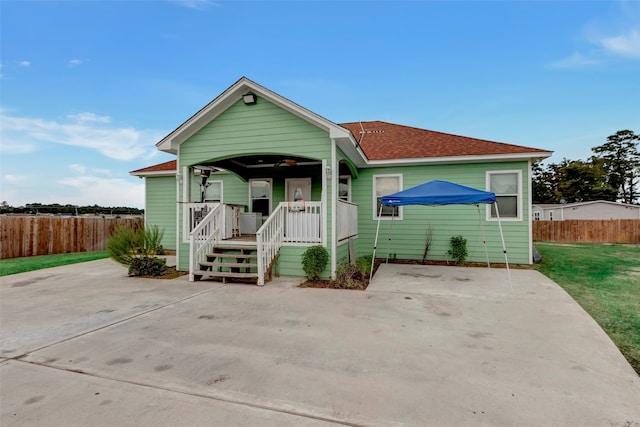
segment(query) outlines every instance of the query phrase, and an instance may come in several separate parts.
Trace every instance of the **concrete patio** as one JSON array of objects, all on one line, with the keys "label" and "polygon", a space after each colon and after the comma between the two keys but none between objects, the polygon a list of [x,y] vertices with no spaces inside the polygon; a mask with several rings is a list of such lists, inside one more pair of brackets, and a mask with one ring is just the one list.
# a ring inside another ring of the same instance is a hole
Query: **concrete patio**
[{"label": "concrete patio", "polygon": [[0,426],[171,425],[302,425],[411,426],[415,425],[568,426],[640,426],[640,379],[603,331],[559,286],[533,270],[511,270],[511,287],[504,269],[395,265],[382,265],[367,292],[297,288],[300,278],[279,278],[263,287],[209,282],[188,283],[186,277],[170,280],[128,278],[124,268],[107,259],[0,278]]}]

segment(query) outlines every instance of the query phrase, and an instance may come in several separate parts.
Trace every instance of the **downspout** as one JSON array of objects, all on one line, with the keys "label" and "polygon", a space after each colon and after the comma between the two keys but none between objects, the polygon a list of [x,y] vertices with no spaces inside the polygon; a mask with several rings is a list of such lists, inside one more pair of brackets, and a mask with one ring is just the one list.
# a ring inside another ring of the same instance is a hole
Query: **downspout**
[{"label": "downspout", "polygon": [[331,278],[336,279],[337,259],[337,234],[336,230],[337,198],[337,183],[339,180],[339,174],[337,168],[337,155],[335,138],[331,138],[331,167],[330,172],[331,181],[330,185],[331,191],[331,266]]},{"label": "downspout", "polygon": [[[178,183],[177,200],[177,213],[176,217],[177,227],[177,237],[176,257],[178,268],[180,259],[179,257],[179,253],[181,245],[184,240],[185,236],[183,235],[184,231],[185,211],[186,208],[185,201],[186,188],[189,188],[189,180],[191,179],[188,167],[184,166],[183,169],[181,182],[182,186],[182,190],[180,190],[180,186]],[[180,214],[182,210],[183,217],[181,222]]]},{"label": "downspout", "polygon": [[533,223],[532,225],[533,220],[532,206],[532,182],[531,178],[532,174],[532,165],[531,160],[528,160],[528,173],[527,177],[528,185],[528,212],[529,220],[528,218],[529,226],[528,224],[529,244],[529,257],[528,257],[530,264],[533,264],[533,235],[532,231]]}]

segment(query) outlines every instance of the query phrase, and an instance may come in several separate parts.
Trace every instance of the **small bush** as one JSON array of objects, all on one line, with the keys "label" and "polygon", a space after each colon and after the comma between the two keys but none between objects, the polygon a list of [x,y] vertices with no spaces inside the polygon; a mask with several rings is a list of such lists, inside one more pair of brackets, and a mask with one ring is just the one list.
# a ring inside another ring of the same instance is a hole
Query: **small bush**
[{"label": "small bush", "polygon": [[340,261],[340,262],[336,270],[336,278],[333,282],[334,287],[338,289],[366,289],[368,278],[357,265],[351,263],[345,259]]},{"label": "small bush", "polygon": [[113,235],[108,238],[107,245],[107,250],[111,258],[129,268],[129,276],[138,276],[142,275],[151,276],[158,276],[164,274],[167,268],[165,260],[153,257],[162,252],[161,242],[163,234],[156,225],[146,229],[140,228],[131,228],[119,227]]},{"label": "small bush", "polygon": [[144,230],[141,228],[126,228],[120,225],[108,239],[107,244],[107,250],[110,257],[119,263],[129,267],[140,254],[140,248],[144,247]]},{"label": "small bush", "polygon": [[370,274],[371,270],[373,254],[370,254],[357,258],[356,263],[357,266],[363,276],[364,277],[368,278]]},{"label": "small bush", "polygon": [[319,245],[310,247],[302,254],[302,266],[308,280],[317,280],[325,269],[328,263],[329,255],[326,249],[322,246]]},{"label": "small bush", "polygon": [[461,236],[453,236],[450,240],[450,244],[451,248],[446,253],[451,256],[457,264],[463,264],[468,254],[466,246],[467,240]]},{"label": "small bush", "polygon": [[146,229],[144,233],[144,246],[148,255],[159,255],[163,254],[163,248],[161,244],[164,235],[164,231],[159,229],[158,227],[154,225]]},{"label": "small bush", "polygon": [[153,257],[141,257],[133,260],[132,264],[129,266],[128,275],[131,276],[160,276],[164,274],[168,268],[166,264],[166,260],[161,258]]}]

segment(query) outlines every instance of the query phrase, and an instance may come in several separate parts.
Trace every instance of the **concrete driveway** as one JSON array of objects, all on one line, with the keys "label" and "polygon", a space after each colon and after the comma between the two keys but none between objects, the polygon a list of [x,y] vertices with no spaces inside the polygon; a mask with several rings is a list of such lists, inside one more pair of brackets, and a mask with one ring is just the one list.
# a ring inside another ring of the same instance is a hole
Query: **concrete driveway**
[{"label": "concrete driveway", "polygon": [[185,278],[171,280],[135,279],[125,277],[125,269],[107,259],[0,278],[0,422],[2,426],[172,425],[323,426],[336,425],[377,426],[448,425],[527,426],[640,426],[640,379],[601,329],[561,288],[533,270],[512,270],[512,290],[504,270],[422,266],[383,265],[366,292],[295,288],[300,279],[281,278],[262,287],[208,282],[189,283]]}]

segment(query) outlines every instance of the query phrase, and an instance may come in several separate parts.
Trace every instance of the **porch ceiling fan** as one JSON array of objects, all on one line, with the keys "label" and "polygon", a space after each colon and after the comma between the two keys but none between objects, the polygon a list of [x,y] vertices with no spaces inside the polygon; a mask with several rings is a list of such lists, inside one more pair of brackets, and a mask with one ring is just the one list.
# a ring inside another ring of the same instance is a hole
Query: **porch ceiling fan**
[{"label": "porch ceiling fan", "polygon": [[295,166],[297,166],[297,161],[293,159],[282,159],[282,160],[275,163],[274,162],[274,167],[278,167],[282,165]]}]

